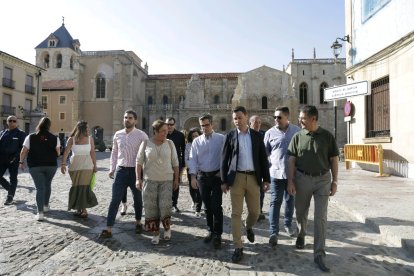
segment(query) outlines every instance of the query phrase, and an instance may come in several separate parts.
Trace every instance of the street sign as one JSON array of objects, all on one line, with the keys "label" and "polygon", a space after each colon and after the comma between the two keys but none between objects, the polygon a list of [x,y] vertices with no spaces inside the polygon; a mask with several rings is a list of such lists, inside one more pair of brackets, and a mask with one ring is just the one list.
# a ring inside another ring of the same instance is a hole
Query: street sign
[{"label": "street sign", "polygon": [[370,95],[370,83],[367,81],[361,81],[363,82],[358,82],[337,86],[330,87],[324,89],[324,100],[327,101],[331,101],[364,95]]}]

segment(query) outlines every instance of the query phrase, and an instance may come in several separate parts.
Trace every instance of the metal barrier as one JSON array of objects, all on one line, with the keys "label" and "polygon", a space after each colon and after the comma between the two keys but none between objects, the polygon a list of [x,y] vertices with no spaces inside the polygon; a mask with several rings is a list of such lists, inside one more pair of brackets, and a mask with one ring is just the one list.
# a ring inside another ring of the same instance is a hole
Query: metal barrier
[{"label": "metal barrier", "polygon": [[351,162],[365,163],[370,164],[379,165],[379,176],[390,176],[383,173],[383,150],[381,144],[372,144],[368,145],[364,144],[346,144],[344,147],[344,157],[346,166],[346,170],[351,168]]}]

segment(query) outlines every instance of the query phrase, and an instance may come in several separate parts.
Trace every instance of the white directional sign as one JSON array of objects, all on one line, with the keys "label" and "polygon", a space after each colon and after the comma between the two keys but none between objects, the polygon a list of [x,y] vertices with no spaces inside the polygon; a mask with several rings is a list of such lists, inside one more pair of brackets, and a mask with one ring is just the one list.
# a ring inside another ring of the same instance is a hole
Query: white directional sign
[{"label": "white directional sign", "polygon": [[370,95],[371,93],[370,85],[368,81],[363,81],[361,82],[356,82],[354,83],[337,86],[326,88],[324,90],[324,100],[327,101],[332,101],[334,100],[347,98],[357,96],[366,95]]}]

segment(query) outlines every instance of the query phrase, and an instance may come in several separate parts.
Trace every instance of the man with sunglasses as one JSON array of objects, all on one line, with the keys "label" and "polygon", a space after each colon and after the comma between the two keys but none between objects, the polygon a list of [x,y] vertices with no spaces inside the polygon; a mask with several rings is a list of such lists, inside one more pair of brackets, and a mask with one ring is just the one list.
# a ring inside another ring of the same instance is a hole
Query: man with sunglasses
[{"label": "man with sunglasses", "polygon": [[[179,162],[179,169],[180,183],[181,181],[181,176],[183,169],[185,165],[185,137],[183,133],[179,131],[176,130],[175,126],[176,122],[174,118],[172,117],[168,117],[165,122],[167,123],[168,129],[167,139],[168,139],[172,140],[174,144],[176,149]],[[175,190],[173,190],[172,198],[173,206],[173,211],[178,213],[180,211],[177,205],[178,203],[179,191],[179,187]]]},{"label": "man with sunglasses", "polygon": [[325,264],[324,259],[326,255],[325,249],[325,245],[327,221],[327,212],[329,196],[334,196],[337,190],[339,151],[334,136],[328,131],[318,125],[318,111],[315,106],[307,105],[300,109],[299,121],[303,129],[293,137],[288,148],[288,191],[290,195],[296,195],[295,202],[297,222],[299,229],[296,245],[296,249],[304,249],[308,214],[310,203],[313,196],[314,200],[314,243],[313,247],[314,261],[322,272],[329,272],[330,270]]},{"label": "man with sunglasses", "polygon": [[294,134],[301,130],[298,126],[289,123],[289,108],[285,106],[280,106],[275,109],[274,117],[275,125],[265,133],[264,141],[268,157],[269,155],[271,180],[270,187],[270,193],[271,195],[269,211],[269,225],[270,235],[269,242],[272,246],[276,246],[278,242],[279,227],[280,209],[284,198],[285,201],[284,224],[286,233],[291,237],[295,235],[296,229],[292,227],[292,219],[294,211],[294,196],[288,195],[287,188],[288,181],[287,177],[288,171],[288,157],[287,152],[288,146]]},{"label": "man with sunglasses", "polygon": [[[13,200],[17,186],[17,178],[19,163],[19,155],[22,148],[23,144],[26,134],[21,130],[17,126],[17,117],[12,115],[7,118],[7,124],[8,128],[0,132],[0,183],[8,192],[8,194],[4,205],[9,205],[13,204]],[[9,172],[9,176],[10,182],[6,180],[3,176],[6,170],[10,171]]]}]

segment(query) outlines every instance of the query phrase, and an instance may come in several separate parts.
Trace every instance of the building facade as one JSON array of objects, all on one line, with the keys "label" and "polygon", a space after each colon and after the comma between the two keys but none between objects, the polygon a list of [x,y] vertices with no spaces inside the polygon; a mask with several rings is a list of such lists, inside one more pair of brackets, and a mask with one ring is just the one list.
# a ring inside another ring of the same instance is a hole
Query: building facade
[{"label": "building facade", "polygon": [[[393,0],[371,1],[359,0],[353,1],[345,0],[346,35],[350,36],[350,41],[346,45],[346,75],[349,83],[367,80],[370,85],[370,95],[349,98],[355,108],[355,115],[351,122],[349,132],[351,143],[356,144],[381,144],[384,150],[384,172],[400,176],[414,178],[414,142],[410,138],[414,131],[409,115],[414,103],[414,19],[413,15],[414,7],[414,2],[409,0]],[[377,167],[363,164],[357,164],[365,169],[378,171]],[[391,19],[394,24],[389,24]]]},{"label": "building facade", "polygon": [[7,127],[6,120],[8,116],[13,115],[17,117],[19,127],[27,133],[32,132],[37,124],[39,119],[43,114],[39,107],[40,97],[40,93],[42,85],[42,73],[46,72],[41,68],[4,52],[0,51],[0,74],[2,77],[2,85],[0,88],[0,119],[3,125],[3,129]]}]

